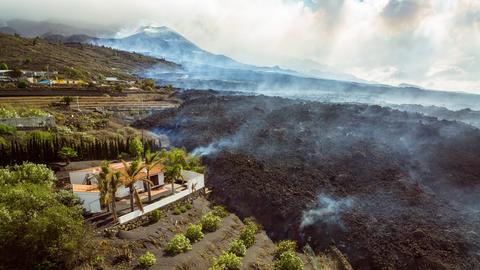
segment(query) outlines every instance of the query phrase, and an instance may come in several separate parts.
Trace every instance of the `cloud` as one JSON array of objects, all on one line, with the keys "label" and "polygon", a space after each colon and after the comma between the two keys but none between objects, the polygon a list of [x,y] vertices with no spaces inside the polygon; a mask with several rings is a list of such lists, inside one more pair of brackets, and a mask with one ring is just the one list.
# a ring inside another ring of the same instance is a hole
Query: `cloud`
[{"label": "cloud", "polygon": [[[2,0],[0,18],[5,19],[17,18],[74,22],[76,26],[98,24],[127,33],[144,24],[166,25],[178,31],[203,48],[216,53],[225,54],[243,62],[261,65],[280,65],[288,68],[290,59],[308,59],[364,79],[394,84],[403,82],[449,90],[463,90],[480,93],[480,49],[480,1],[476,0],[266,0],[259,1],[249,0],[134,0],[61,0]],[[444,67],[458,67],[450,70]]]}]

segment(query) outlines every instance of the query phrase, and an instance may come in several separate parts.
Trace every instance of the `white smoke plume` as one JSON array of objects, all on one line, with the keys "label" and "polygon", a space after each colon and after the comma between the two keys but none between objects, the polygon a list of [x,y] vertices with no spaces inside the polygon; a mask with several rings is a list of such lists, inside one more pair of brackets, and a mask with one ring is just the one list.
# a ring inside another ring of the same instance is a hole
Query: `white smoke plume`
[{"label": "white smoke plume", "polygon": [[326,224],[337,224],[343,227],[341,220],[341,212],[349,209],[353,206],[354,200],[351,198],[342,198],[334,199],[333,197],[323,194],[319,194],[315,203],[314,207],[308,210],[304,211],[302,215],[302,219],[300,227],[302,229],[308,226],[314,225],[315,223],[320,222]]}]

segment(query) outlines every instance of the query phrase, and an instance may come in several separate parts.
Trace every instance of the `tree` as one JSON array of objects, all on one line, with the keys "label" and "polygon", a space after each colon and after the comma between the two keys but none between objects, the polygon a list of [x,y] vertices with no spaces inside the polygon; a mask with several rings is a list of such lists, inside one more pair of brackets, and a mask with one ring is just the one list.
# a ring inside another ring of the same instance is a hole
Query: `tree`
[{"label": "tree", "polygon": [[[144,162],[145,168],[147,172],[147,179],[150,180],[150,171],[161,162],[160,155],[160,153],[159,152],[155,152],[153,153],[149,150],[148,149],[145,153],[145,160]],[[151,202],[151,187],[147,182],[148,201]]]},{"label": "tree", "polygon": [[67,165],[70,163],[71,159],[76,158],[78,155],[76,151],[73,148],[69,147],[62,147],[60,151],[59,150],[58,155],[61,159],[66,161]]},{"label": "tree", "polygon": [[176,193],[175,192],[174,184],[177,179],[183,179],[183,176],[181,175],[182,167],[180,164],[176,164],[174,165],[170,165],[165,167],[164,170],[164,176],[166,181],[172,184],[172,194]]},{"label": "tree", "polygon": [[146,79],[142,81],[142,85],[141,87],[142,89],[151,91],[151,90],[155,89],[156,85],[155,87],[155,81],[152,79]]},{"label": "tree", "polygon": [[62,102],[65,103],[66,106],[70,106],[70,103],[74,101],[74,98],[70,96],[65,96],[62,98]]},{"label": "tree", "polygon": [[139,174],[144,168],[139,159],[136,159],[129,164],[123,160],[122,161],[124,168],[122,172],[124,179],[124,185],[129,188],[130,197],[130,201],[131,211],[134,211],[134,198],[137,205],[139,209],[143,212],[143,205],[140,198],[139,194],[134,184],[138,181],[142,181],[151,184],[150,180],[144,178],[142,179],[137,179]]},{"label": "tree", "polygon": [[1,169],[0,200],[0,260],[2,269],[71,269],[82,259],[79,255],[79,251],[84,249],[86,234],[81,210],[75,201],[67,198],[64,194],[58,194],[52,191],[51,187],[55,178],[53,172],[44,166],[30,163],[8,167]]},{"label": "tree", "polygon": [[101,172],[97,175],[98,187],[100,191],[100,197],[102,204],[107,205],[109,210],[112,214],[114,222],[117,222],[118,219],[116,211],[116,193],[119,187],[123,185],[121,179],[122,175],[120,171],[116,171],[114,172],[110,170],[110,165],[108,161],[103,161],[101,165]]},{"label": "tree", "polygon": [[137,137],[130,141],[129,146],[129,150],[130,154],[133,158],[137,158],[140,157],[144,150],[141,140]]},{"label": "tree", "polygon": [[0,70],[8,70],[9,69],[7,64],[5,63],[1,63],[0,66]]}]

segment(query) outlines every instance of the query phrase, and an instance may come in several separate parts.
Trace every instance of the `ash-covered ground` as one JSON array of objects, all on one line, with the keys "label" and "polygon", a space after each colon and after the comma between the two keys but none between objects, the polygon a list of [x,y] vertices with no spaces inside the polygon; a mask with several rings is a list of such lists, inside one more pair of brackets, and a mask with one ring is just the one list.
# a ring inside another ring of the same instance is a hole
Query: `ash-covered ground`
[{"label": "ash-covered ground", "polygon": [[174,145],[185,147],[203,156],[208,166],[207,185],[213,189],[212,198],[240,216],[255,216],[273,239],[293,238],[321,250],[333,244],[348,256],[355,269],[480,269],[480,130],[459,122],[440,121],[435,118],[376,106],[320,103],[261,96],[222,95],[211,91],[187,91],[179,96],[185,101],[178,109],[160,112],[136,124],[168,135]]}]

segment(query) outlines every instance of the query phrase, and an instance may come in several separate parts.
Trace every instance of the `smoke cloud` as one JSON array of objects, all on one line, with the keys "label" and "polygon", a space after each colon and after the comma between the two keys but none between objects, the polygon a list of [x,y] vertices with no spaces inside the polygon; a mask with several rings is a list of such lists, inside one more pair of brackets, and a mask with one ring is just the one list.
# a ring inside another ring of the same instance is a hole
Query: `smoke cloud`
[{"label": "smoke cloud", "polygon": [[323,194],[317,195],[317,200],[314,207],[308,210],[304,211],[302,215],[302,219],[300,227],[302,229],[308,226],[313,225],[318,222],[326,224],[335,224],[339,225],[345,230],[344,226],[341,221],[341,212],[346,210],[352,207],[353,203],[353,199],[349,198],[343,198],[335,199],[327,195]]},{"label": "smoke cloud", "polygon": [[173,1],[127,0],[84,1],[70,0],[59,1],[3,0],[0,12],[0,18],[6,20],[16,18],[74,23],[78,26],[97,24],[110,27],[121,36],[130,33],[141,25],[149,24],[169,26],[209,51],[227,55],[246,63],[261,65],[279,65],[288,67],[303,61],[312,69],[328,67],[368,80],[392,84],[405,83],[416,84],[427,88],[473,92],[480,93],[480,65],[480,31],[480,2],[476,0],[322,0],[233,0],[229,1],[213,0],[177,0]]}]

